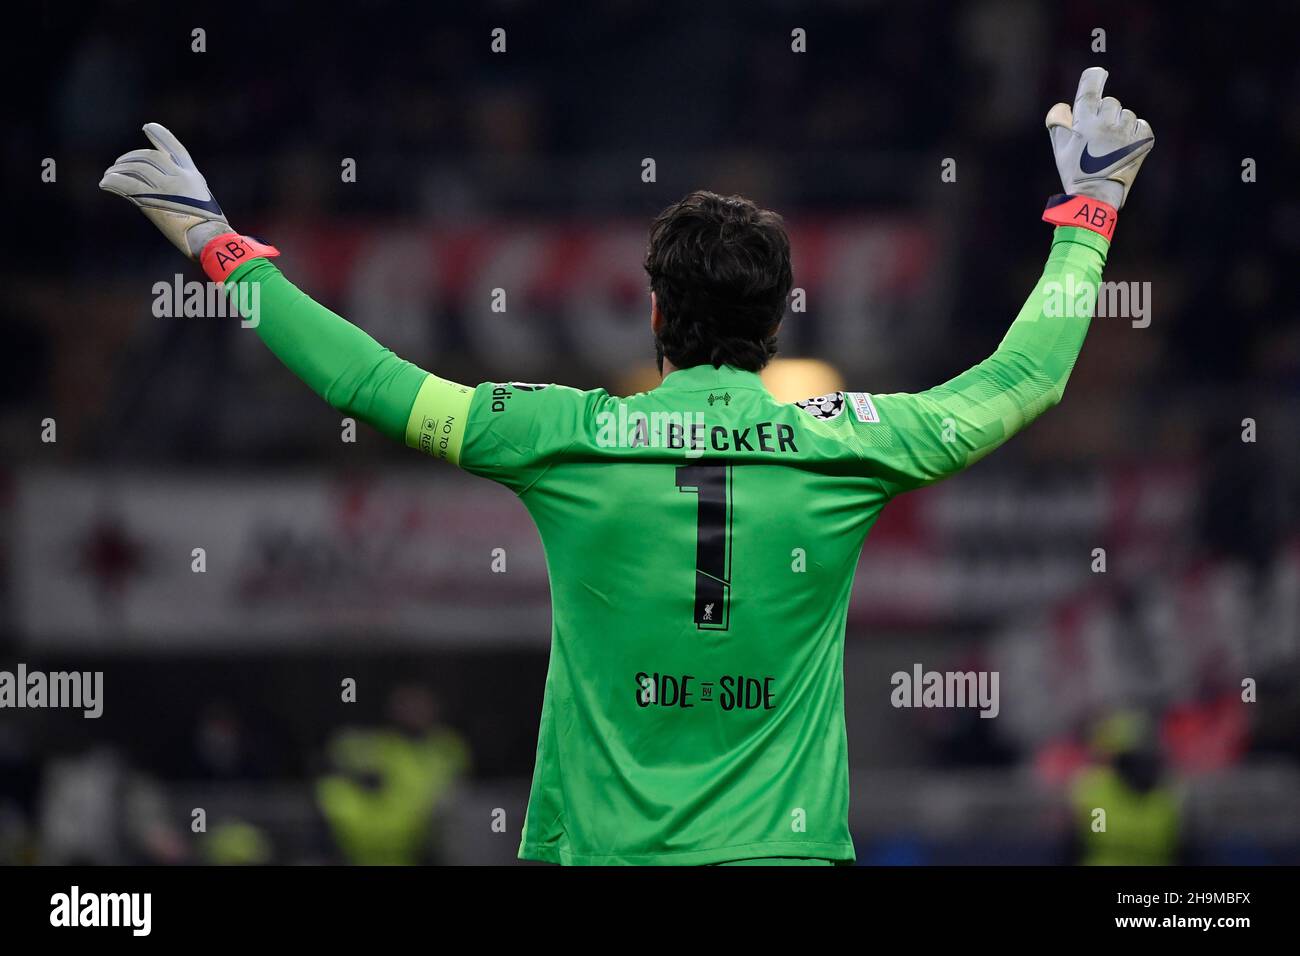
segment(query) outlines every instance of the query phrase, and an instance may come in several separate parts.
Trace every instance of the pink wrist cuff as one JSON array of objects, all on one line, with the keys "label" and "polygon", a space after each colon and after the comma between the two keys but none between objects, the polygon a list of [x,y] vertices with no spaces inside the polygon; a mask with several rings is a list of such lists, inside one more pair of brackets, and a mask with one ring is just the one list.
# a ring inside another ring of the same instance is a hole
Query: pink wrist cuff
[{"label": "pink wrist cuff", "polygon": [[1072,226],[1088,229],[1101,235],[1109,241],[1112,237],[1117,219],[1118,210],[1106,203],[1088,196],[1059,194],[1050,198],[1042,216],[1043,220],[1055,225]]},{"label": "pink wrist cuff", "polygon": [[281,255],[279,250],[250,237],[231,232],[214,237],[205,244],[199,259],[201,266],[212,281],[224,282],[237,267],[255,258],[270,258]]}]

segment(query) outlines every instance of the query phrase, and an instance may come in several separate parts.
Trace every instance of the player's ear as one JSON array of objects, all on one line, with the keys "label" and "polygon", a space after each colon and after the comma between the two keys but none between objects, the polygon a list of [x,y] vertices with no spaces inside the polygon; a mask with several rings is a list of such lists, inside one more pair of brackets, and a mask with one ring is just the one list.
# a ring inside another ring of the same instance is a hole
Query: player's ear
[{"label": "player's ear", "polygon": [[651,305],[650,322],[652,331],[656,336],[660,331],[664,322],[663,317],[658,305],[655,293],[652,291],[650,295],[651,301]]}]

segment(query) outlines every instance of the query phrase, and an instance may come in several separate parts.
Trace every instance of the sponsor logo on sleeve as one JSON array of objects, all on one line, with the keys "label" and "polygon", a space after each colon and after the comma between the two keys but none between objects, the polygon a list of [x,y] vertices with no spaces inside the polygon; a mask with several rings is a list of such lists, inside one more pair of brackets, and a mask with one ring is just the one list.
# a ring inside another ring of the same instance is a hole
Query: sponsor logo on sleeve
[{"label": "sponsor logo on sleeve", "polygon": [[878,423],[880,418],[869,394],[858,392],[845,392],[844,397],[851,407],[855,415],[859,421],[869,423]]},{"label": "sponsor logo on sleeve", "polygon": [[546,384],[515,382],[494,384],[491,393],[491,411],[497,413],[505,411],[507,407],[507,402],[517,392],[528,392],[539,391],[551,387],[550,383]]}]

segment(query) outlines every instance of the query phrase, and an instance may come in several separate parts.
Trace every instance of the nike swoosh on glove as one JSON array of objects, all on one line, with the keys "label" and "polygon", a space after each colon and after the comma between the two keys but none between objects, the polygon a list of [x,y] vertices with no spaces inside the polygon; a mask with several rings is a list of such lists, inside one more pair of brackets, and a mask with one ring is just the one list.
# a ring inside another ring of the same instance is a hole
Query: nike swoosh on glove
[{"label": "nike swoosh on glove", "polygon": [[133,150],[119,157],[105,173],[99,184],[100,188],[124,197],[136,205],[176,247],[191,259],[197,259],[208,241],[221,234],[232,232],[230,225],[188,152],[176,137],[161,124],[147,123],[142,130],[155,148]]},{"label": "nike swoosh on glove", "polygon": [[1108,74],[1104,68],[1092,67],[1082,73],[1073,106],[1059,102],[1047,113],[1046,122],[1063,188],[1067,194],[1089,196],[1120,210],[1145,157],[1154,146],[1154,136],[1149,124],[1121,105],[1117,98],[1101,96]]}]

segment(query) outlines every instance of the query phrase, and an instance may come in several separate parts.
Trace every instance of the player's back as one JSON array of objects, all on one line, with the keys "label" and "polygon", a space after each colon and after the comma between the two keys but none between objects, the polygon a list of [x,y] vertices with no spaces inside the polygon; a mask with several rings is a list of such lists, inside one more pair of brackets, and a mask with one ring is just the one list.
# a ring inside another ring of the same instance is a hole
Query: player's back
[{"label": "player's back", "polygon": [[864,471],[855,436],[836,420],[846,414],[866,423],[875,415],[869,397],[851,393],[793,405],[776,402],[754,373],[704,366],[675,372],[656,390],[624,399],[552,386],[495,386],[495,411],[479,411],[478,447],[467,444],[461,463],[486,462],[530,450],[538,458],[514,482],[541,532],[552,584],[553,640],[538,754],[522,856],[566,862],[712,862],[748,856],[793,856],[851,860],[842,682],[844,621],[853,575],[864,536],[888,496],[879,480]]}]

